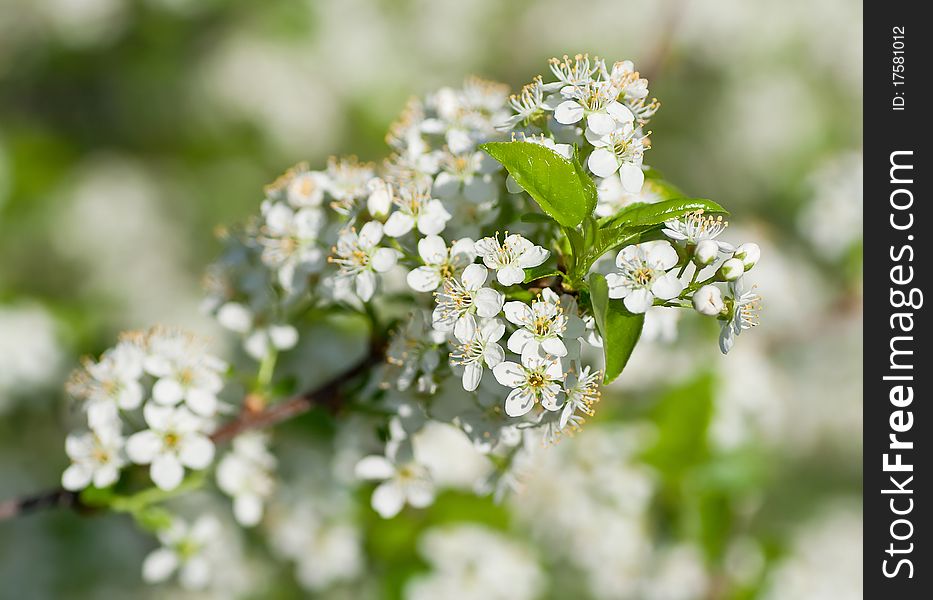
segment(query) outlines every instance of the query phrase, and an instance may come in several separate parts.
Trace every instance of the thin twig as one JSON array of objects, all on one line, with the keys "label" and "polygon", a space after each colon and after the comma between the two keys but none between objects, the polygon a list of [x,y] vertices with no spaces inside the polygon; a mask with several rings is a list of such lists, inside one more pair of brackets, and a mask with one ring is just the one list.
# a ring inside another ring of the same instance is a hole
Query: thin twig
[{"label": "thin twig", "polygon": [[[343,406],[341,391],[343,384],[355,378],[382,360],[384,345],[380,343],[373,343],[367,356],[348,371],[333,378],[316,389],[269,406],[257,412],[245,410],[233,420],[226,423],[214,431],[210,437],[216,443],[226,442],[246,431],[267,428],[305,413],[317,406],[336,414]],[[83,509],[79,493],[60,488],[25,497],[15,498],[0,502],[0,521],[47,509],[58,508]]]}]

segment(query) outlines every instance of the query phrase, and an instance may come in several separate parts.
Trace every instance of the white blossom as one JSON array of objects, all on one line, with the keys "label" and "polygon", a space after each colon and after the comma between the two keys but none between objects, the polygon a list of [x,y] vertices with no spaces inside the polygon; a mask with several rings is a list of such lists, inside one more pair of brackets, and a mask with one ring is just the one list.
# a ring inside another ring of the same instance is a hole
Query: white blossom
[{"label": "white blossom", "polygon": [[550,254],[548,250],[534,244],[519,234],[512,234],[505,237],[504,241],[500,243],[498,234],[494,237],[485,237],[476,242],[475,249],[487,267],[495,270],[498,282],[505,286],[515,285],[523,282],[525,275],[523,269],[530,268],[541,265],[546,261]]},{"label": "white blossom", "polygon": [[434,484],[430,474],[425,467],[413,461],[407,461],[402,464],[397,464],[383,456],[369,455],[360,460],[355,467],[356,476],[361,479],[381,481],[372,494],[371,503],[374,510],[384,518],[391,518],[398,514],[406,503],[416,508],[423,508],[433,503],[435,494]]},{"label": "white blossom", "polygon": [[648,138],[641,135],[633,126],[631,122],[625,122],[618,127],[601,134],[587,134],[587,139],[595,147],[587,160],[587,165],[594,174],[602,178],[619,177],[624,191],[633,194],[639,194],[644,183],[644,173],[642,169],[644,151],[651,147]]},{"label": "white blossom", "polygon": [[553,117],[560,123],[566,125],[575,124],[585,119],[587,139],[608,135],[623,126],[631,127],[634,117],[630,109],[616,100],[619,91],[606,82],[594,82],[579,86],[568,86],[561,89],[561,95],[567,98],[556,107]]},{"label": "white blossom", "polygon": [[561,431],[569,427],[573,430],[578,430],[584,421],[580,414],[590,416],[595,414],[594,404],[600,401],[599,381],[602,374],[598,371],[592,372],[589,366],[583,366],[579,373],[573,372],[568,373],[564,389],[565,400],[560,414],[559,425]]},{"label": "white blossom", "polygon": [[180,485],[184,477],[185,467],[195,470],[203,470],[209,466],[214,456],[214,446],[210,439],[203,433],[204,421],[183,407],[162,406],[150,402],[144,406],[143,413],[146,424],[150,428],[132,434],[126,441],[126,452],[129,459],[138,464],[150,464],[150,478],[160,489],[171,490]]},{"label": "white blossom", "polygon": [[147,354],[143,362],[144,370],[158,379],[152,387],[152,398],[156,403],[164,405],[175,405],[182,401],[195,413],[203,417],[210,417],[216,414],[219,402],[217,396],[223,387],[223,374],[227,368],[227,364],[206,352],[205,344],[199,340],[180,331],[170,330],[157,330],[149,336]]},{"label": "white blossom", "polygon": [[436,235],[443,231],[446,223],[451,217],[444,207],[440,200],[431,198],[430,190],[423,186],[411,184],[401,186],[391,200],[397,208],[389,217],[384,226],[385,234],[391,237],[401,237],[416,227],[422,235]]},{"label": "white blossom", "polygon": [[499,182],[492,175],[500,169],[499,164],[484,152],[474,151],[459,154],[445,152],[440,157],[440,170],[434,179],[433,192],[440,198],[451,202],[464,199],[475,204],[498,200]]},{"label": "white blossom", "polygon": [[416,291],[425,292],[435,290],[446,280],[460,275],[464,268],[475,260],[476,254],[473,240],[466,238],[455,241],[449,249],[441,237],[434,235],[429,235],[418,241],[418,253],[424,265],[409,272],[407,276],[407,284]]},{"label": "white blossom", "polygon": [[69,434],[66,438],[66,452],[72,463],[62,474],[62,486],[69,491],[78,491],[93,483],[94,487],[105,488],[116,482],[121,468],[127,463],[122,454],[124,440],[118,429],[111,427],[103,427],[94,431],[81,434]]},{"label": "white blossom", "polygon": [[84,409],[87,414],[89,427],[95,431],[102,431],[118,427],[120,410],[128,411],[137,409],[141,404],[145,393],[140,380],[143,374],[143,350],[141,346],[142,340],[137,336],[128,336],[113,348],[107,350],[97,362],[87,360],[82,370],[77,372],[69,383],[68,389],[72,395],[84,400]]},{"label": "white blossom", "polygon": [[564,315],[560,299],[551,289],[545,288],[538,299],[530,305],[519,301],[506,302],[503,308],[506,319],[519,327],[510,337],[507,344],[509,350],[521,355],[528,353],[537,354],[541,351],[554,356],[562,357],[567,355],[567,348],[561,339],[567,327],[568,317]]},{"label": "white blossom", "polygon": [[729,316],[723,321],[719,341],[720,348],[723,354],[727,354],[734,345],[736,337],[743,331],[757,326],[759,322],[759,315],[761,308],[761,297],[754,292],[754,288],[747,288],[744,276],[734,281],[730,282],[729,287],[731,298],[727,298],[726,305],[729,309]]},{"label": "white blossom", "polygon": [[512,417],[517,417],[527,414],[538,403],[548,411],[557,411],[561,405],[560,398],[564,376],[559,360],[554,357],[543,357],[527,353],[522,356],[520,364],[510,361],[501,362],[492,370],[500,385],[512,388],[505,401],[505,413]]},{"label": "white blossom", "polygon": [[484,320],[477,325],[474,320],[468,320],[466,326],[456,331],[455,335],[460,343],[451,355],[451,364],[463,366],[462,384],[465,391],[475,391],[479,385],[483,374],[483,365],[493,368],[504,360],[505,354],[498,342],[504,334],[505,326],[498,318]]},{"label": "white blossom", "polygon": [[338,276],[345,281],[353,281],[356,295],[364,302],[371,300],[376,288],[376,273],[384,273],[395,266],[400,255],[396,249],[377,247],[383,236],[383,226],[374,220],[364,224],[358,235],[354,229],[343,230],[333,251],[335,255],[330,260],[339,266]]},{"label": "white blossom", "polygon": [[459,278],[453,277],[444,281],[441,291],[436,292],[436,306],[433,312],[433,326],[440,331],[448,332],[453,331],[461,338],[475,315],[484,318],[493,318],[501,312],[504,300],[503,294],[484,285],[488,276],[488,271],[483,265],[472,264],[466,267]]},{"label": "white blossom", "polygon": [[316,208],[301,208],[296,210],[283,203],[267,203],[263,210],[264,221],[260,229],[258,240],[262,246],[262,259],[264,263],[276,270],[278,282],[288,292],[303,289],[303,279],[312,273],[318,272],[323,267],[325,253],[318,238],[325,221],[323,210]]},{"label": "white blossom", "polygon": [[412,312],[405,326],[393,335],[386,351],[386,362],[393,368],[387,376],[393,378],[398,391],[408,390],[414,382],[418,391],[422,393],[434,393],[437,386],[433,376],[442,359],[438,347],[444,341],[444,334],[430,327],[426,320],[423,311],[419,309]]},{"label": "white blossom", "polygon": [[142,568],[143,579],[149,583],[158,583],[168,580],[177,570],[180,585],[187,590],[202,590],[210,584],[213,573],[211,562],[207,555],[211,545],[217,543],[216,538],[221,526],[217,519],[209,515],[204,515],[196,520],[191,526],[179,518],[174,519],[169,527],[157,534],[162,546],[149,554],[144,560]]},{"label": "white blossom", "polygon": [[233,498],[234,515],[238,523],[247,527],[256,525],[262,519],[264,503],[272,493],[274,485],[272,473],[276,465],[276,459],[267,449],[268,439],[263,433],[248,432],[235,437],[232,443],[232,451],[227,453],[220,461],[217,467],[216,476],[218,487],[225,493]]},{"label": "white blossom", "polygon": [[652,305],[654,298],[667,300],[678,296],[685,286],[675,274],[666,272],[678,263],[678,254],[667,241],[651,241],[629,246],[620,251],[616,259],[616,265],[620,271],[606,276],[610,298],[622,298],[626,308],[633,313],[644,313]]},{"label": "white blossom", "polygon": [[[700,210],[688,214],[678,219],[670,219],[665,222],[662,231],[670,239],[683,242],[689,245],[695,245],[704,240],[714,240],[728,227],[728,222],[723,220],[722,216],[704,215],[704,211]],[[721,252],[730,252],[734,249],[730,244],[716,240]]]},{"label": "white blossom", "polygon": [[373,165],[359,162],[355,157],[340,159],[330,157],[324,179],[326,190],[334,200],[331,205],[334,210],[341,214],[350,214],[356,207],[357,201],[368,196],[369,190],[369,184],[375,175]]}]

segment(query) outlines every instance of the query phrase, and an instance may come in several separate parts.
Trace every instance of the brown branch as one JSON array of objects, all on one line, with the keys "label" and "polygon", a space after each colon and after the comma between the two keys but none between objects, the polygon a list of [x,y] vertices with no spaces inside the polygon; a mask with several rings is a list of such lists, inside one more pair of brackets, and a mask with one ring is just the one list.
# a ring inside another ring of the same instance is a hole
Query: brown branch
[{"label": "brown branch", "polygon": [[[211,434],[211,439],[216,443],[226,442],[246,431],[267,428],[305,413],[317,406],[324,408],[333,414],[337,414],[343,406],[341,391],[343,384],[355,378],[380,362],[384,353],[384,344],[375,341],[371,346],[368,355],[347,372],[333,378],[314,390],[299,395],[256,411],[247,409],[242,412],[234,419],[222,425]],[[15,498],[0,502],[0,521],[47,509],[58,508],[68,508],[76,510],[87,508],[81,502],[79,493],[60,488],[20,498]]]}]

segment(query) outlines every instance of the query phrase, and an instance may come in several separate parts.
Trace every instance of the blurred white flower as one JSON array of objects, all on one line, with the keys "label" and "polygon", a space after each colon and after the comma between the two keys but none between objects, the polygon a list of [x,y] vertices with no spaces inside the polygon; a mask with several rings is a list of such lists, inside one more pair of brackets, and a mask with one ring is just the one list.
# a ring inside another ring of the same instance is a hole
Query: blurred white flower
[{"label": "blurred white flower", "polygon": [[323,210],[316,208],[303,208],[295,210],[283,203],[275,202],[268,202],[263,205],[263,221],[258,239],[263,248],[261,257],[264,263],[276,271],[279,284],[288,292],[301,291],[309,274],[318,272],[324,264],[325,253],[318,238],[325,221]]},{"label": "blurred white flower", "polygon": [[203,342],[179,330],[155,329],[147,338],[147,352],[142,364],[146,372],[157,378],[152,390],[152,400],[163,405],[175,405],[183,401],[188,408],[201,417],[212,417],[217,413],[219,405],[217,395],[224,386],[223,375],[227,368],[226,363],[208,353],[206,346]]},{"label": "blurred white flower", "polygon": [[405,461],[399,465],[383,456],[369,455],[360,460],[355,467],[356,476],[361,479],[381,481],[372,494],[371,503],[374,510],[384,518],[391,518],[398,514],[406,503],[416,508],[423,508],[433,503],[435,495],[435,487],[430,473],[427,468],[413,461]]},{"label": "blurred white flower", "polygon": [[180,585],[187,590],[203,590],[210,584],[213,575],[211,562],[208,557],[212,545],[217,543],[217,535],[221,527],[220,522],[210,514],[199,517],[191,526],[177,517],[166,530],[159,532],[158,536],[162,546],[152,552],[145,558],[142,568],[143,579],[149,583],[158,583],[168,580],[177,570]]},{"label": "blurred white flower", "polygon": [[408,600],[434,600],[438,598],[447,598],[459,600],[530,600],[537,597],[543,588],[544,574],[529,550],[501,534],[474,524],[462,524],[453,526],[428,530],[419,541],[420,554],[430,563],[432,570],[429,574],[417,576],[406,585],[404,597]]},{"label": "blurred white flower", "polygon": [[117,429],[105,427],[92,432],[81,434],[69,434],[66,438],[66,452],[72,463],[62,474],[62,485],[66,490],[79,491],[93,483],[94,487],[105,488],[116,482],[121,468],[127,463],[122,454],[124,440]]},{"label": "blurred white flower", "polygon": [[126,452],[129,459],[138,464],[149,464],[151,480],[162,490],[171,490],[179,486],[184,478],[185,467],[195,470],[203,470],[209,466],[214,456],[214,446],[210,439],[202,432],[205,425],[204,421],[183,407],[162,406],[149,402],[144,407],[143,412],[146,423],[149,428],[132,434],[126,441]]},{"label": "blurred white flower", "polygon": [[232,451],[227,453],[220,461],[217,467],[216,476],[218,487],[225,493],[233,498],[234,515],[238,523],[247,527],[254,526],[262,519],[264,503],[273,491],[274,483],[272,472],[276,466],[276,458],[267,450],[268,439],[265,434],[254,432],[247,432],[236,437],[232,443]]},{"label": "blurred white flower", "polygon": [[451,216],[445,209],[440,200],[431,197],[430,190],[425,187],[414,184],[407,184],[400,187],[392,199],[397,209],[390,214],[384,226],[385,234],[391,237],[401,237],[415,228],[423,235],[436,235],[442,232]]}]

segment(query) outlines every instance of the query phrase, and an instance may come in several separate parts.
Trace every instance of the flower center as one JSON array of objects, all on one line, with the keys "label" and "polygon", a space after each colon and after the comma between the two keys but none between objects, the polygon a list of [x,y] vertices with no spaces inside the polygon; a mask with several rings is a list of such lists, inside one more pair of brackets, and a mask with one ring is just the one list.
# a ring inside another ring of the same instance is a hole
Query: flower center
[{"label": "flower center", "polygon": [[537,391],[543,388],[547,383],[547,379],[544,374],[539,371],[537,371],[529,374],[527,378],[527,385],[534,390]]},{"label": "flower center", "polygon": [[633,271],[631,277],[639,286],[646,286],[651,283],[654,277],[653,271],[649,268],[643,266]]}]

